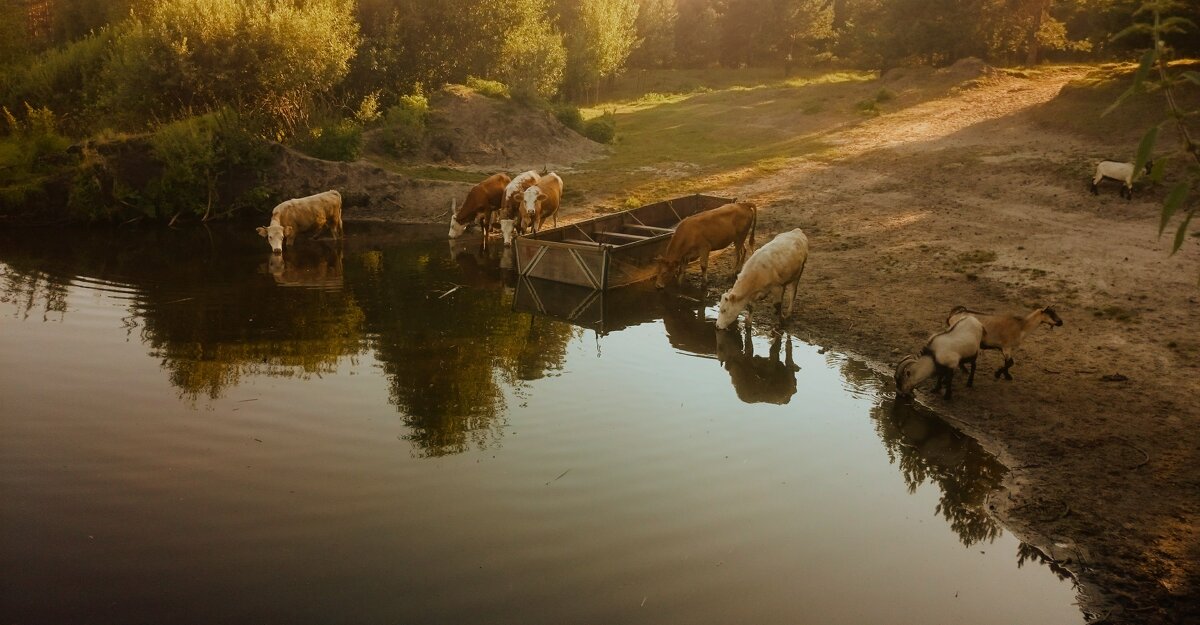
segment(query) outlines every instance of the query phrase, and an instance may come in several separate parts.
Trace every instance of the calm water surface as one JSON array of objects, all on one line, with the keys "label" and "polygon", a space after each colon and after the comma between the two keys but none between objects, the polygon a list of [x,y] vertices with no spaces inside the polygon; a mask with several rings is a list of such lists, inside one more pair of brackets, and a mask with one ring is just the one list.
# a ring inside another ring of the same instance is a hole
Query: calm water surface
[{"label": "calm water surface", "polygon": [[789,338],[716,332],[697,301],[634,288],[600,297],[516,282],[505,267],[510,259],[446,243],[443,229],[352,226],[344,247],[311,242],[274,261],[252,229],[0,233],[0,610],[4,623],[612,623],[1080,624],[1073,586],[991,520],[981,505],[1004,471],[975,444],[929,415],[884,398],[887,383],[860,363]]}]

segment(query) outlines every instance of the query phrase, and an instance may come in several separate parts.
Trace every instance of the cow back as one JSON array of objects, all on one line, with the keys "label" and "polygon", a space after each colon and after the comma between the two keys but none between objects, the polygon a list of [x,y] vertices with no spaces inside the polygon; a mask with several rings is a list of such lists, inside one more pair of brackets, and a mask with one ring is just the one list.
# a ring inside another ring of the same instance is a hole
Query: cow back
[{"label": "cow back", "polygon": [[754,205],[747,203],[730,203],[683,219],[676,228],[665,255],[665,260],[678,261],[695,256],[703,250],[713,251],[723,249],[733,243],[744,241],[754,221]]},{"label": "cow back", "polygon": [[498,210],[502,203],[505,188],[510,182],[508,175],[503,173],[498,173],[489,177],[472,187],[463,203],[457,210],[455,214],[455,219],[458,223],[463,224],[470,222],[478,215],[489,210]]},{"label": "cow back", "polygon": [[806,263],[808,252],[808,243],[806,235],[799,228],[778,235],[765,245],[754,252],[746,262],[732,289],[739,297],[751,296],[771,287],[785,285],[798,279]]}]

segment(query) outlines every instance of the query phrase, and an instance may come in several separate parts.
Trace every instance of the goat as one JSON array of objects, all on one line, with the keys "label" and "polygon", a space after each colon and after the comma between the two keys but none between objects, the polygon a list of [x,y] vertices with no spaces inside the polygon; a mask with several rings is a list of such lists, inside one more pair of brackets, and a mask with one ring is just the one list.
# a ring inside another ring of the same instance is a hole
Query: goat
[{"label": "goat", "polygon": [[[1107,161],[1102,161],[1097,165],[1090,189],[1092,194],[1098,195],[1098,183],[1105,178],[1117,181],[1123,184],[1120,191],[1121,196],[1128,199],[1132,199],[1132,183],[1134,176],[1134,163]],[[1153,161],[1146,161],[1145,166],[1145,173],[1149,176],[1153,167]]]},{"label": "goat", "polygon": [[895,376],[898,397],[910,396],[917,385],[936,374],[937,382],[933,389],[935,393],[945,384],[944,399],[951,400],[954,370],[965,364],[971,365],[966,386],[973,387],[975,365],[981,343],[985,340],[986,332],[982,323],[973,316],[963,316],[948,330],[931,336],[919,356],[908,355],[897,364]]},{"label": "goat", "polygon": [[995,372],[996,380],[1002,376],[1007,380],[1013,380],[1009,370],[1015,363],[1012,354],[1021,343],[1026,334],[1043,323],[1053,328],[1062,326],[1063,322],[1051,306],[1036,308],[1024,317],[1017,315],[1004,315],[985,313],[968,309],[962,306],[955,306],[947,317],[948,326],[965,317],[974,317],[982,323],[986,331],[986,337],[980,348],[987,350],[1000,350],[1004,358],[1004,365]]}]

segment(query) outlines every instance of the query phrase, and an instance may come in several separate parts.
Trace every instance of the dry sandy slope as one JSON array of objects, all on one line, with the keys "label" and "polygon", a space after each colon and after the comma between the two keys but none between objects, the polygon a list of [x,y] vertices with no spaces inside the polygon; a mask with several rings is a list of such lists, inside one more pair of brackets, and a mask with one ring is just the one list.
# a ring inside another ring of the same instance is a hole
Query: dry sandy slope
[{"label": "dry sandy slope", "polygon": [[[838,146],[836,157],[819,162],[797,158],[788,169],[728,192],[761,202],[760,229],[775,232],[799,226],[809,232],[812,248],[800,306],[790,325],[799,336],[860,354],[885,367],[918,348],[956,303],[984,310],[1020,312],[1052,302],[1066,323],[1060,330],[1035,330],[1018,353],[1013,382],[995,382],[989,374],[1001,360],[995,352],[983,356],[976,387],[957,394],[952,403],[927,396],[923,400],[976,436],[1013,468],[1007,491],[991,499],[992,510],[1020,537],[1039,546],[1075,573],[1082,584],[1086,612],[1114,623],[1200,623],[1200,376],[1200,246],[1192,244],[1172,258],[1155,235],[1163,189],[1144,190],[1131,202],[1120,199],[1112,186],[1095,198],[1087,192],[1086,172],[1097,156],[1129,154],[1130,145],[1102,146],[1057,133],[1034,121],[1030,111],[1055,97],[1066,82],[1081,76],[1083,70],[1065,70],[1032,80],[995,75],[966,90],[885,116],[826,138]],[[1109,383],[1101,377],[1117,372],[1129,380]]]}]

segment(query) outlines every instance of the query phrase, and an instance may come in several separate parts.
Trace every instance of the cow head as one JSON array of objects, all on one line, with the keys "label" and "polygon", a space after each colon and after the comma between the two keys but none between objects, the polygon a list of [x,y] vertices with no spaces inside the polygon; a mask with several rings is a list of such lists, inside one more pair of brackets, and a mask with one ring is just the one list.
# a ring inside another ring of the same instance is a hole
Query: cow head
[{"label": "cow head", "polygon": [[500,222],[501,232],[505,246],[511,244],[513,240],[516,227],[515,219],[501,219]]},{"label": "cow head", "polygon": [[452,199],[452,205],[450,211],[450,225],[448,237],[452,239],[461,236],[466,230],[470,224],[469,220],[465,223],[460,223],[456,211],[456,201]]},{"label": "cow head", "polygon": [[529,187],[525,190],[524,195],[523,207],[527,217],[531,219],[535,218],[540,205],[547,197],[537,185]]},{"label": "cow head", "polygon": [[734,295],[731,291],[727,291],[720,297],[718,308],[718,315],[715,324],[717,329],[724,330],[734,323],[746,304],[745,298],[740,298]]},{"label": "cow head", "polygon": [[658,271],[655,284],[656,288],[663,289],[668,283],[678,281],[680,277],[681,262],[678,260],[667,260],[660,256],[655,258],[658,266]]},{"label": "cow head", "polygon": [[294,237],[294,230],[293,226],[282,226],[277,222],[273,221],[268,227],[259,227],[255,230],[259,235],[266,238],[271,248],[273,253],[280,254],[282,253],[284,239]]}]

